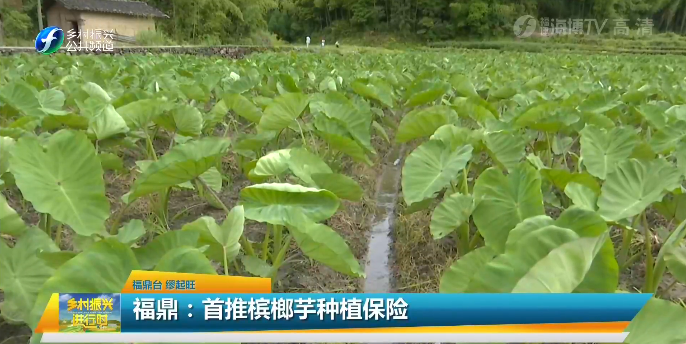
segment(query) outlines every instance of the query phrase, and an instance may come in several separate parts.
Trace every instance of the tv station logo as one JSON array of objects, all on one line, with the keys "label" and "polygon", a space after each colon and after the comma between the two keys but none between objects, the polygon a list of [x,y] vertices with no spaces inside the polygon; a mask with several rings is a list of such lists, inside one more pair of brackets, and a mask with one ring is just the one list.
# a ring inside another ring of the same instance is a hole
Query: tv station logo
[{"label": "tv station logo", "polygon": [[[96,52],[113,52],[115,36],[115,30],[89,29],[82,31],[71,29],[66,32],[66,50],[69,52],[83,51]],[[51,26],[41,31],[36,38],[35,43],[36,52],[46,55],[54,54],[63,46],[65,39],[65,32],[57,26]]]},{"label": "tv station logo", "polygon": [[35,43],[35,47],[38,52],[45,55],[49,55],[54,53],[62,46],[64,39],[64,34],[63,30],[56,26],[52,26],[46,28],[39,32],[36,38]]}]

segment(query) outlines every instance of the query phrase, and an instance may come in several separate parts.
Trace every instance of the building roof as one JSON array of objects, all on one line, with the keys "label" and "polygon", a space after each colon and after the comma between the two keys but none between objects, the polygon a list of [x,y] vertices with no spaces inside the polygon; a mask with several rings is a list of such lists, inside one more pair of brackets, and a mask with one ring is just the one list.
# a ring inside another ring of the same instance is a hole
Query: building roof
[{"label": "building roof", "polygon": [[134,16],[146,16],[162,18],[170,18],[166,14],[144,2],[139,1],[117,0],[54,0],[53,3],[55,2],[60,4],[69,10],[92,12],[110,13]]}]

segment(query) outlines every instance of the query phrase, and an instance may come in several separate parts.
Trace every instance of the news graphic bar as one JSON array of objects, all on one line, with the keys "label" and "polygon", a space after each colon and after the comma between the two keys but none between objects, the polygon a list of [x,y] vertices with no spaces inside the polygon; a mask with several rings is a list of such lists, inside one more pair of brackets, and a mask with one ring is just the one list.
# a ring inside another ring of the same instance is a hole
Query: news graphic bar
[{"label": "news graphic bar", "polygon": [[[650,298],[651,294],[290,294],[250,293],[123,293],[119,294],[54,294],[55,306],[48,305],[43,321],[50,311],[57,324],[42,327],[44,343],[73,343],[170,342],[179,343],[238,342],[250,343],[261,342],[394,342],[398,343],[421,342],[575,342],[622,343],[629,333],[624,330]],[[96,309],[103,301],[108,305],[107,309]],[[83,319],[95,319],[82,325]]]}]

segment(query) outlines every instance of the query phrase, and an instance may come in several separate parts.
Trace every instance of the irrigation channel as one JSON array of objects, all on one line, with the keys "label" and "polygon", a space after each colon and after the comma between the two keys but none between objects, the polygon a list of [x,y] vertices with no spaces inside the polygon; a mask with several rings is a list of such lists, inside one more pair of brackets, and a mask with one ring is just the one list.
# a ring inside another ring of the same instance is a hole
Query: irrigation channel
[{"label": "irrigation channel", "polygon": [[376,201],[376,211],[372,223],[368,247],[365,271],[366,277],[364,288],[364,293],[389,293],[393,291],[392,273],[391,268],[392,264],[391,259],[392,254],[391,250],[393,242],[392,231],[395,221],[395,211],[399,190],[402,165],[400,158],[404,151],[404,146],[395,145],[388,156],[377,185],[379,185],[375,195]]}]

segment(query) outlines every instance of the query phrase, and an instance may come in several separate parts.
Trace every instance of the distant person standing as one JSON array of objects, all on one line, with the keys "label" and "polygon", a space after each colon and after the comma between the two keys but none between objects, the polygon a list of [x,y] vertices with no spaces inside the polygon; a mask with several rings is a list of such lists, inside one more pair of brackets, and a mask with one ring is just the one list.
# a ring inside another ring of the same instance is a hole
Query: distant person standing
[{"label": "distant person standing", "polygon": [[309,47],[311,40],[309,36],[307,36],[306,39],[306,45],[309,49]]},{"label": "distant person standing", "polygon": [[322,48],[326,47],[325,46],[325,40],[323,37],[321,43]]}]

